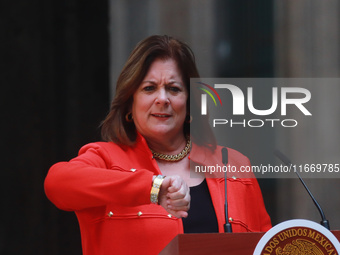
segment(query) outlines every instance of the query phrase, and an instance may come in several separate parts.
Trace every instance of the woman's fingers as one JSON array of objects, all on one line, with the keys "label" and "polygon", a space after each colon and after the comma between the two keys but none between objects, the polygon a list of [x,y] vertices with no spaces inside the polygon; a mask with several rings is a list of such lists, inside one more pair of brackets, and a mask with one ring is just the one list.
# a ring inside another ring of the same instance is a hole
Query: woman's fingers
[{"label": "woman's fingers", "polygon": [[173,216],[177,218],[184,218],[188,217],[188,213],[185,211],[179,211],[171,210],[167,210],[167,212],[168,212]]},{"label": "woman's fingers", "polygon": [[159,204],[162,206],[170,213],[174,216],[180,218],[189,216],[187,212],[190,207],[190,191],[188,186],[180,176],[169,176],[164,179],[162,184],[161,189],[159,196]]},{"label": "woman's fingers", "polygon": [[169,198],[168,196],[167,203],[167,204],[172,206],[173,208],[176,207],[188,207],[187,210],[189,210],[189,207],[191,198],[189,193],[185,193],[187,194],[183,197],[182,196],[179,198]]}]

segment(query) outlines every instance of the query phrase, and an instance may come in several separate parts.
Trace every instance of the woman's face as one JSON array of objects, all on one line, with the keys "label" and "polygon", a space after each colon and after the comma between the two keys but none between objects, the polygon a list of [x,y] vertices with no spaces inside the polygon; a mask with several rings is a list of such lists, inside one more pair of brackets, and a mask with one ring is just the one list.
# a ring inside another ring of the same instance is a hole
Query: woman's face
[{"label": "woman's face", "polygon": [[160,139],[161,137],[166,135],[167,138],[175,137],[183,134],[183,127],[187,112],[186,105],[188,94],[185,84],[184,84],[176,63],[173,59],[168,59],[164,60],[160,59],[156,59],[151,65],[147,73],[139,87],[133,96],[132,113],[133,118],[137,131],[147,139]]}]

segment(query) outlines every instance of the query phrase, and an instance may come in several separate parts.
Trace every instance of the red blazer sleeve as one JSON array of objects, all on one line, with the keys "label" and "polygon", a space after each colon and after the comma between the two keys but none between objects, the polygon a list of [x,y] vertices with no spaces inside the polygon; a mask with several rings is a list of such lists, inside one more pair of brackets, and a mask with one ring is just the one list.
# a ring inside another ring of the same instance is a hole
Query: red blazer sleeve
[{"label": "red blazer sleeve", "polygon": [[[122,205],[136,205],[149,204],[153,172],[146,169],[126,169],[114,165],[111,161],[110,155],[102,146],[95,144],[90,144],[82,148],[79,153],[79,156],[73,159],[69,162],[61,162],[54,165],[50,168],[44,183],[45,192],[48,198],[59,208],[64,210],[73,211],[115,203]],[[113,156],[119,157],[119,153]]]}]

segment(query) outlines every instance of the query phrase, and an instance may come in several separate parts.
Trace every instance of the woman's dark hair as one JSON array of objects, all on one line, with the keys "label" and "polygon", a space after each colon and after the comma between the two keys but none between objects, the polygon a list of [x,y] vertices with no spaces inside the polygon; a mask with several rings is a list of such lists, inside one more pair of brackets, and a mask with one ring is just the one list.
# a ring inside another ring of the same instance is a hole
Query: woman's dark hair
[{"label": "woman's dark hair", "polygon": [[[172,37],[166,35],[162,36],[157,35],[153,35],[139,42],[129,57],[117,81],[115,97],[111,105],[110,111],[102,123],[102,137],[104,141],[111,141],[121,145],[133,145],[137,135],[135,126],[133,122],[128,122],[125,117],[131,110],[132,103],[134,94],[140,85],[147,73],[152,62],[157,59],[173,59],[177,64],[182,76],[183,81],[190,95],[190,78],[198,78],[199,74],[195,62],[194,54],[188,45]],[[190,127],[188,123],[184,123],[184,133],[190,136]],[[188,95],[187,106],[187,112],[190,110],[189,96]]]}]

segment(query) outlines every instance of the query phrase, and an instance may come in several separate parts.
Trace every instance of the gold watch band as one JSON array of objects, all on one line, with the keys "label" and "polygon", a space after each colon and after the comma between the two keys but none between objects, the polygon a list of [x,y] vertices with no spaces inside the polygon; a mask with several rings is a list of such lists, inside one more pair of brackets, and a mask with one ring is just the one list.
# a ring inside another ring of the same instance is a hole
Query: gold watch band
[{"label": "gold watch band", "polygon": [[158,204],[158,198],[161,185],[165,177],[166,176],[158,175],[154,180],[152,185],[150,197],[151,203]]}]

